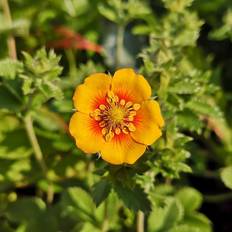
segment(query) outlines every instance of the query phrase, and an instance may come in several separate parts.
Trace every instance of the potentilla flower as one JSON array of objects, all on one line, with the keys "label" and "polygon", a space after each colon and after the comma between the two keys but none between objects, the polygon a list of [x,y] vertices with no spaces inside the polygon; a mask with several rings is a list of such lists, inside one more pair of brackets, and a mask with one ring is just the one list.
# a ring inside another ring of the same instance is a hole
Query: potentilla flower
[{"label": "potentilla flower", "polygon": [[77,146],[86,153],[92,154],[97,152],[106,161],[112,164],[121,164],[125,163],[132,164],[145,152],[147,146],[150,145],[162,135],[161,128],[165,124],[157,101],[151,99],[151,87],[143,76],[135,73],[133,69],[125,68],[116,71],[113,77],[103,73],[98,73],[91,75],[85,79],[84,83],[78,86],[75,91],[73,98],[74,105],[77,111],[73,115],[70,121],[69,128],[71,134],[74,138]]}]

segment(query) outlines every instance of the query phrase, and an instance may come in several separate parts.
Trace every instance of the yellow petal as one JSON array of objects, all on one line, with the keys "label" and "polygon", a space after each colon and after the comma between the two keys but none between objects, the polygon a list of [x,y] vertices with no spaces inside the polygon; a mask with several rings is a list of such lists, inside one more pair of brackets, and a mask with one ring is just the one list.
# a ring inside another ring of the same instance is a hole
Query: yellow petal
[{"label": "yellow petal", "polygon": [[110,76],[103,73],[97,73],[92,75],[91,75],[85,79],[84,83],[78,86],[77,87],[74,94],[73,99],[74,105],[77,110],[84,113],[89,113],[95,110],[99,105],[107,103],[105,99],[107,92],[110,88],[112,79]]},{"label": "yellow petal", "polygon": [[69,125],[69,129],[70,133],[74,138],[76,142],[77,147],[78,147],[82,150],[87,153],[96,153],[100,151],[103,143],[104,143],[104,140],[101,132],[102,128],[100,128],[97,122],[91,118],[86,114],[79,112],[75,112],[71,118]]},{"label": "yellow petal", "polygon": [[131,132],[131,135],[134,140],[140,143],[147,144],[145,145],[150,145],[158,139],[162,134],[161,130],[159,129],[164,125],[164,121],[163,118],[161,114],[159,105],[156,101],[152,100],[149,100],[142,103],[141,106],[140,110],[137,111],[137,115],[135,117],[134,124],[136,128],[135,132]]},{"label": "yellow petal", "polygon": [[100,152],[102,159],[112,164],[121,164],[125,163],[132,164],[145,152],[146,148],[146,146],[142,144],[140,144],[136,142],[128,135],[121,133],[120,135],[116,135],[110,142],[106,142],[102,148],[101,152]]},{"label": "yellow petal", "polygon": [[141,75],[136,74],[133,69],[127,68],[123,68],[125,69],[120,69],[116,71],[113,77],[112,84],[112,91],[121,98],[123,98],[128,101],[139,102],[141,102],[150,98],[151,94],[151,88],[149,84],[145,78]]}]

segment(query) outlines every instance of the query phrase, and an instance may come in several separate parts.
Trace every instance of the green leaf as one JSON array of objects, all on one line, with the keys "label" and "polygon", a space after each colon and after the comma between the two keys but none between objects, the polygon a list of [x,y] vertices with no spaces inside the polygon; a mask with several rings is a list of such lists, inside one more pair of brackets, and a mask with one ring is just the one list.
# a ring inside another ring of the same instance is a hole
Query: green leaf
[{"label": "green leaf", "polygon": [[28,20],[24,19],[16,19],[18,20],[14,20],[11,25],[5,21],[1,22],[0,27],[0,33],[12,33],[18,36],[28,34],[28,30],[30,25],[30,22]]},{"label": "green leaf", "polygon": [[150,33],[151,31],[150,27],[147,25],[136,25],[138,26],[134,26],[132,30],[132,33],[136,35],[145,35]]},{"label": "green leaf", "polygon": [[180,12],[182,11],[187,7],[191,6],[191,5],[193,1],[194,0],[161,0],[166,4],[164,5],[172,11],[176,12]]},{"label": "green leaf", "polygon": [[107,181],[109,180],[103,179],[102,179],[93,186],[92,194],[94,202],[95,202],[96,206],[98,206],[107,198],[109,194],[111,189],[111,184]]},{"label": "green leaf", "polygon": [[183,208],[181,204],[177,199],[170,197],[168,197],[165,201],[165,206],[163,207],[154,206],[152,211],[148,219],[148,227],[150,232],[154,231],[165,232],[167,231],[176,225],[183,218],[184,212]]},{"label": "green leaf", "polygon": [[110,6],[107,6],[103,4],[99,4],[98,7],[98,9],[100,13],[101,14],[106,18],[111,21],[116,22],[117,20],[117,15],[114,9],[109,7]]},{"label": "green leaf", "polygon": [[186,187],[182,189],[176,194],[177,199],[179,199],[183,206],[185,211],[185,214],[189,214],[193,211],[198,209],[201,206],[203,198],[200,192],[193,188],[187,187]]},{"label": "green leaf", "polygon": [[27,222],[27,221],[32,219],[33,217],[37,217],[41,212],[45,211],[46,207],[45,203],[40,199],[38,198],[23,198],[25,199],[20,199],[15,202],[10,204],[7,209],[7,216],[11,221],[18,222],[23,222],[21,221]]},{"label": "green leaf", "polygon": [[19,110],[21,106],[21,103],[19,99],[15,95],[9,88],[5,86],[0,83],[0,99],[4,99],[5,100],[0,100],[0,109],[7,109],[7,110],[15,112]]},{"label": "green leaf", "polygon": [[199,118],[196,114],[189,110],[183,110],[182,112],[178,112],[177,117],[177,125],[182,128],[185,129],[187,129],[191,131],[196,131],[194,132],[200,133],[201,130],[203,125],[202,120],[201,122]]},{"label": "green leaf", "polygon": [[70,211],[74,212],[71,214],[73,214],[77,215],[75,216],[83,220],[90,220],[93,224],[95,219],[94,214],[95,206],[90,195],[85,191],[82,189],[78,187],[70,187],[72,188],[68,188],[67,191],[65,191],[62,197],[62,204],[64,208],[66,208],[66,213],[69,213]]},{"label": "green leaf", "polygon": [[121,185],[122,184],[116,184],[115,186],[114,184],[114,189],[116,192],[118,196],[124,203],[128,208],[133,210],[136,211],[140,210],[144,212],[149,212],[151,209],[150,201],[148,200],[147,195],[140,186],[137,185],[132,189],[129,188]]},{"label": "green leaf", "polygon": [[22,71],[22,67],[23,67],[22,63],[16,60],[11,59],[7,58],[6,59],[0,60],[0,76],[7,79],[15,79],[15,78],[17,74],[18,73]]},{"label": "green leaf", "polygon": [[223,168],[220,174],[222,180],[226,187],[230,188],[231,190],[232,188],[232,166],[228,166],[228,167]]},{"label": "green leaf", "polygon": [[184,219],[183,223],[189,226],[190,227],[198,229],[197,231],[204,232],[212,232],[212,226],[210,220],[204,215],[200,213],[191,213],[193,214],[189,215]]},{"label": "green leaf", "polygon": [[206,101],[200,100],[195,100],[197,99],[190,101],[186,104],[186,107],[195,112],[199,114],[206,115],[214,117],[221,117],[222,115],[220,110],[217,105],[212,105],[208,104]]},{"label": "green leaf", "polygon": [[188,79],[186,77],[185,81],[181,80],[169,87],[169,91],[173,93],[180,94],[193,94],[198,92],[199,90],[199,83],[192,81],[194,80]]},{"label": "green leaf", "polygon": [[168,231],[170,232],[201,232],[199,229],[193,226],[188,225],[184,224],[182,224],[180,225],[176,226],[172,229]]}]

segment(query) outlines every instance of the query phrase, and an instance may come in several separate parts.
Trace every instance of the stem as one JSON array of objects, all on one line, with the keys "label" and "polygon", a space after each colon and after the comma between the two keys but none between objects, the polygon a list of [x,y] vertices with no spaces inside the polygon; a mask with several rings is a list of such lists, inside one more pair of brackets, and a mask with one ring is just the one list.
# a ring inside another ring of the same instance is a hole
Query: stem
[{"label": "stem", "polygon": [[[9,35],[7,40],[8,50],[9,56],[13,59],[17,59],[16,45],[15,38],[11,35]],[[12,21],[11,14],[8,2],[8,0],[1,0],[3,12],[6,22],[9,25],[7,26],[11,26],[12,25]]]},{"label": "stem", "polygon": [[205,202],[218,203],[226,201],[232,199],[232,192],[228,192],[228,193],[219,194],[215,195],[206,195],[204,196],[204,200]]},{"label": "stem", "polygon": [[142,211],[138,211],[137,216],[137,232],[144,232],[144,222],[145,216],[143,212]]},{"label": "stem", "polygon": [[71,77],[75,77],[76,79],[77,74],[76,61],[75,52],[71,49],[69,49],[65,51],[66,56],[69,64],[69,69],[70,75]]},{"label": "stem", "polygon": [[105,200],[104,205],[104,220],[102,226],[102,230],[100,231],[104,232],[107,232],[108,230],[109,223],[108,218],[108,205],[107,200]]},{"label": "stem", "polygon": [[117,30],[116,40],[116,44],[115,61],[115,67],[117,68],[119,66],[121,57],[122,57],[123,45],[124,37],[124,33],[125,29],[124,25],[118,25]]},{"label": "stem", "polygon": [[[35,157],[40,166],[45,177],[47,178],[47,175],[48,169],[43,158],[43,155],[37,138],[34,130],[32,118],[30,114],[27,114],[24,119],[25,126],[26,130],[28,136],[32,147],[34,152]],[[52,203],[54,195],[54,190],[52,184],[53,183],[49,180],[47,180],[48,182],[47,199],[47,203]]]}]

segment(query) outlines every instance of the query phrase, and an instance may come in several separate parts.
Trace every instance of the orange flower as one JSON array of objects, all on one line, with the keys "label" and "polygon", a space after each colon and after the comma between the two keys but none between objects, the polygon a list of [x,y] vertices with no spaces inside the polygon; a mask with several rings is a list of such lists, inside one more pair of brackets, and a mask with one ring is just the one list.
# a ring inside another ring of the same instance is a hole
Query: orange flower
[{"label": "orange flower", "polygon": [[162,135],[161,128],[165,124],[161,114],[158,102],[150,99],[151,95],[151,87],[142,75],[136,74],[132,69],[126,68],[118,70],[114,75],[113,78],[109,75],[102,73],[93,74],[86,78],[84,84],[77,86],[73,97],[74,105],[77,110],[72,117],[70,121],[69,128],[71,135],[75,138],[77,147],[87,153],[99,153],[104,160],[112,164],[120,164],[125,163],[132,164],[145,152],[147,145],[151,145],[155,141]]}]

